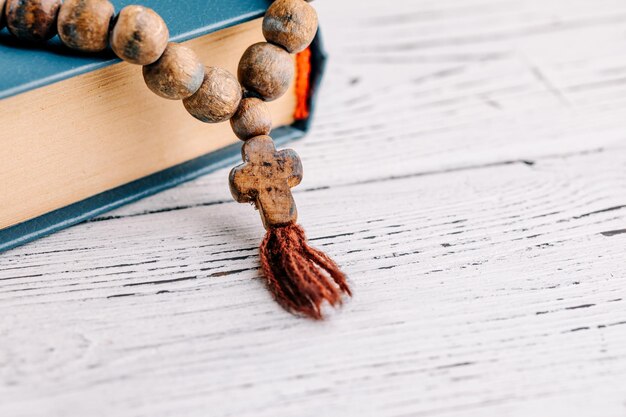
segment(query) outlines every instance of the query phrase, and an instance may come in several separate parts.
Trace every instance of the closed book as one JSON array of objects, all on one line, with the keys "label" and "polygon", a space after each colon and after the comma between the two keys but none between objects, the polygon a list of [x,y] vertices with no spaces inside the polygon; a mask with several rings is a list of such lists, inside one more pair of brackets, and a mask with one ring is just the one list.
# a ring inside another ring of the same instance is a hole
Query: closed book
[{"label": "closed book", "polygon": [[[0,251],[12,248],[218,169],[239,163],[241,143],[232,132],[228,122],[214,125],[202,123],[188,114],[180,101],[166,100],[155,95],[145,86],[140,67],[121,62],[109,51],[93,55],[77,53],[65,48],[56,37],[44,44],[25,44],[15,39],[5,29],[0,32],[0,217]],[[261,28],[262,16],[271,2],[267,0],[144,0],[140,4],[153,9],[163,17],[169,27],[171,41],[184,43],[196,52],[205,65],[225,68],[235,74],[239,59],[247,47],[263,40]],[[294,57],[296,76],[287,94],[269,105],[274,122],[273,137],[279,144],[303,136],[309,126],[316,90],[323,71],[325,57],[318,34],[310,48]],[[112,0],[117,11],[131,2]]]}]

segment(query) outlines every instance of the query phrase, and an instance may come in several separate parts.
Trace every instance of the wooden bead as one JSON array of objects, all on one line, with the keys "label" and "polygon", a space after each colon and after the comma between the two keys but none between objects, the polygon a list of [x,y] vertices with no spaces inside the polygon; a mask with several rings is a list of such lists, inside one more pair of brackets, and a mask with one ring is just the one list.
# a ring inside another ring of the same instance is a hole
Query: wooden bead
[{"label": "wooden bead", "polygon": [[295,70],[294,62],[288,52],[277,46],[263,42],[250,46],[245,52],[239,64],[238,75],[241,84],[248,90],[259,95],[264,101],[271,101],[280,97],[287,91],[294,76]]},{"label": "wooden bead", "polygon": [[117,56],[126,61],[134,64],[143,65],[147,65],[151,64],[160,58],[168,44],[169,32],[165,23],[161,17],[153,10],[145,7],[135,5],[131,5],[123,8],[119,14],[111,34],[110,44]]},{"label": "wooden bead", "polygon": [[318,26],[318,19],[317,14],[314,8],[306,2],[302,0],[276,0],[267,10],[263,23],[263,33],[267,41],[281,46],[291,53],[297,53],[307,48],[313,40],[317,32]]},{"label": "wooden bead", "polygon": [[61,0],[6,0],[5,11],[6,23],[9,30],[13,35],[20,39],[35,42],[48,40],[56,34],[56,24],[57,14],[61,4]]},{"label": "wooden bead", "polygon": [[114,6],[107,0],[65,0],[59,11],[57,27],[60,39],[64,44],[73,49],[88,52],[96,52],[104,50],[108,46],[109,26],[115,12]]},{"label": "wooden bead", "polygon": [[303,178],[303,170],[301,162],[296,152],[290,149],[277,151],[270,136],[259,136],[249,140],[242,146],[242,154],[244,163],[234,168],[230,173],[229,180],[231,192],[236,201],[243,203],[254,202],[260,213],[264,225],[267,229],[297,222],[297,210],[290,188],[297,186]]},{"label": "wooden bead", "polygon": [[206,67],[205,72],[204,79],[202,84],[197,92],[191,96],[183,100],[183,103],[188,112],[196,118],[206,123],[217,123],[229,120],[235,114],[242,99],[242,89],[236,78],[229,72],[223,69],[215,67]]},{"label": "wooden bead", "polygon": [[177,43],[169,43],[161,57],[155,62],[149,65],[143,67],[143,73],[144,79],[148,87],[156,94],[166,99],[179,100],[189,97],[198,91],[204,80],[204,66],[193,50]]},{"label": "wooden bead", "polygon": [[270,112],[266,104],[258,98],[247,98],[242,100],[236,113],[230,120],[231,126],[238,138],[244,141],[254,137],[268,135],[272,127],[272,121]]}]

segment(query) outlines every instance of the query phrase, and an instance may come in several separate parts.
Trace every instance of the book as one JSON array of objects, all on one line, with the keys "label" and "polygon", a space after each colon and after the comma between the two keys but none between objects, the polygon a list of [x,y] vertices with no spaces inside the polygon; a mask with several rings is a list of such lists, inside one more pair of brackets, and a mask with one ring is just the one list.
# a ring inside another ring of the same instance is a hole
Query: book
[{"label": "book", "polygon": [[[65,49],[56,37],[44,45],[26,45],[12,38],[5,29],[0,32],[0,141],[2,148],[0,158],[0,252],[12,248],[223,167],[235,165],[240,158],[240,141],[233,135],[228,122],[214,125],[202,123],[187,113],[180,101],[166,100],[155,95],[145,86],[140,67],[122,62],[109,51],[98,55],[85,55]],[[162,0],[146,0],[142,4],[158,12],[168,24],[172,40],[193,48],[205,65],[224,67],[235,74],[239,58],[247,47],[262,40],[261,21],[270,0],[189,0],[185,2]],[[272,135],[278,143],[301,137],[307,130],[314,104],[315,91],[322,75],[325,58],[319,35],[310,48],[294,57],[296,76],[287,95],[269,104],[275,126]],[[118,10],[128,2],[112,0]]]}]

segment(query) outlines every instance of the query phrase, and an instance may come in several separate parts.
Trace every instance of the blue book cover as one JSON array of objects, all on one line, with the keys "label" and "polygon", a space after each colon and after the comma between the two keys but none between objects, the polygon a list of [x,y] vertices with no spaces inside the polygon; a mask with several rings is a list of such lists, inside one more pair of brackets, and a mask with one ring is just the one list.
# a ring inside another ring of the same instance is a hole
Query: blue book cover
[{"label": "blue book cover", "polygon": [[[180,184],[223,167],[235,164],[239,156],[240,146],[235,144],[179,165],[137,180],[19,224],[0,230],[0,252],[9,249],[94,217],[105,212]],[[0,100],[118,63],[118,59],[109,51],[95,55],[86,55],[71,51],[63,46],[57,36],[43,45],[27,45],[13,38],[6,29],[0,30]],[[143,0],[141,4],[154,10],[162,16],[168,25],[171,41],[181,42],[262,17],[271,0],[187,0],[183,2],[171,0]],[[315,91],[320,82],[326,57],[318,35],[312,46],[309,108],[313,111]],[[292,126],[282,127],[271,133],[278,143],[302,137],[310,122],[310,115],[307,119],[296,121]],[[117,11],[133,2],[122,0],[111,0]]]}]

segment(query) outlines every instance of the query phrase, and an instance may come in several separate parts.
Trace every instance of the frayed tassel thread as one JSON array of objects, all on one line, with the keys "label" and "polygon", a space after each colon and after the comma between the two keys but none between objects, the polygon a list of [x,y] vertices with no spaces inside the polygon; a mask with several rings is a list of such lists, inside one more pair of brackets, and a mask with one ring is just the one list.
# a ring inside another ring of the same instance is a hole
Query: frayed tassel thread
[{"label": "frayed tassel thread", "polygon": [[293,223],[288,225],[269,229],[260,247],[260,255],[261,265],[269,288],[278,303],[287,310],[293,313],[300,314],[319,320],[323,318],[321,308],[324,300],[334,307],[342,303],[342,294],[352,295],[344,275],[335,262],[322,252],[308,245],[304,230],[298,225]]}]

